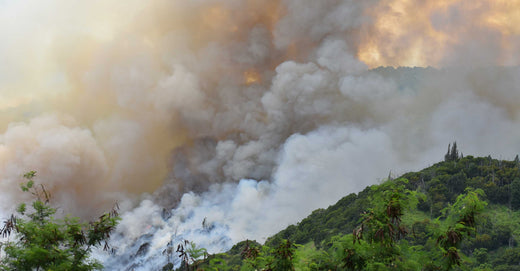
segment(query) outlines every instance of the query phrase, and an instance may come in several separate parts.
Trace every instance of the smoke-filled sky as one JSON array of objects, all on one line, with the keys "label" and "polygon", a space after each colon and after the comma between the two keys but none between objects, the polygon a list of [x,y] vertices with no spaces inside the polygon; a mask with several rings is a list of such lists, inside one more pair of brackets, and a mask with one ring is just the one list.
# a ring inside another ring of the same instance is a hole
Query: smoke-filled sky
[{"label": "smoke-filled sky", "polygon": [[[86,1],[54,0],[0,0],[0,206],[5,214],[28,196],[18,192],[23,172],[37,170],[37,180],[51,190],[55,202],[66,211],[88,218],[119,202],[124,211],[119,243],[121,256],[131,254],[140,235],[148,233],[151,248],[146,257],[158,256],[171,237],[184,235],[214,250],[225,249],[232,243],[249,237],[259,241],[307,215],[312,209],[327,207],[343,196],[377,182],[389,175],[419,169],[442,159],[448,144],[456,139],[465,155],[487,155],[510,160],[520,151],[520,68],[520,0],[449,0],[421,1],[399,0],[191,0],[94,0]],[[199,229],[205,217],[210,229]]]}]

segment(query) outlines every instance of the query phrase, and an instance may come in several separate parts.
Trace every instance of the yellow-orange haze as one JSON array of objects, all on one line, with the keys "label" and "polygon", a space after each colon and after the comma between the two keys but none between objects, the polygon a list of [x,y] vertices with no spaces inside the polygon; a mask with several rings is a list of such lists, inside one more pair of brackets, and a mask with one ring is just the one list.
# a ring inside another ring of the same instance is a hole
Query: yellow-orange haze
[{"label": "yellow-orange haze", "polygon": [[[249,1],[245,4],[232,4],[213,2],[192,4],[185,1],[95,1],[75,2],[54,0],[50,1],[7,1],[1,4],[0,21],[3,25],[0,33],[5,42],[0,48],[0,58],[3,62],[0,77],[0,144],[0,187],[7,195],[0,200],[4,208],[19,200],[18,183],[25,171],[36,170],[39,181],[45,183],[56,199],[66,201],[64,205],[86,213],[130,194],[137,195],[156,190],[166,177],[171,153],[175,147],[191,143],[183,123],[181,113],[204,109],[211,102],[212,89],[224,74],[239,84],[251,84],[259,81],[260,75],[251,68],[257,63],[264,68],[272,66],[271,62],[238,64],[224,55],[212,55],[207,46],[227,46],[233,42],[246,39],[250,29],[259,23],[273,29],[277,17],[278,3],[267,4],[262,1]],[[205,122],[209,116],[206,112],[198,118]],[[249,77],[243,80],[246,69]],[[235,16],[239,9],[243,14]]]},{"label": "yellow-orange haze", "polygon": [[[0,200],[0,207],[6,209],[21,199],[17,184],[25,171],[36,170],[39,178],[62,204],[90,216],[92,210],[103,208],[115,201],[155,191],[176,169],[170,166],[179,156],[171,155],[179,149],[192,147],[195,139],[206,138],[217,140],[232,138],[237,142],[259,139],[271,120],[263,110],[260,96],[269,89],[276,66],[286,61],[304,62],[315,54],[319,44],[332,37],[346,41],[345,50],[355,58],[357,71],[376,66],[432,66],[455,65],[467,59],[478,59],[474,63],[481,65],[518,65],[520,21],[520,1],[470,1],[466,0],[420,1],[359,1],[365,3],[351,4],[355,13],[346,16],[358,16],[348,24],[338,24],[344,14],[324,18],[312,11],[313,1],[248,0],[244,1],[101,0],[83,1],[54,0],[44,1],[6,1],[0,2],[0,62],[0,190],[4,192]],[[219,172],[220,181],[234,181],[246,177],[268,178],[275,159],[266,158],[266,169],[259,169],[250,164],[216,170],[208,164],[206,173]],[[178,193],[191,189],[179,179]],[[223,144],[218,150],[225,151],[234,147]],[[338,1],[327,1],[328,6],[340,5]],[[281,138],[293,132],[280,130]],[[324,21],[323,28],[313,27]]]},{"label": "yellow-orange haze", "polygon": [[495,0],[477,1],[455,0],[423,1],[399,0],[382,1],[365,12],[375,21],[364,27],[358,50],[359,59],[371,67],[384,66],[438,66],[442,64],[454,64],[461,59],[456,59],[457,51],[466,50],[479,50],[470,46],[496,46],[494,55],[480,64],[487,65],[518,65],[518,56],[517,49],[519,44],[518,35],[520,31],[520,0]]}]

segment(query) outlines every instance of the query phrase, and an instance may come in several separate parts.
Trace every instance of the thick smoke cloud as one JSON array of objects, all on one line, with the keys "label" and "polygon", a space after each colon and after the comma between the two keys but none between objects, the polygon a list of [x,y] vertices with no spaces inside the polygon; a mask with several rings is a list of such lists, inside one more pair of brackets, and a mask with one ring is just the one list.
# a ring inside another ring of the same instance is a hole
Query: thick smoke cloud
[{"label": "thick smoke cloud", "polygon": [[[98,189],[105,189],[105,184],[99,182],[107,174],[108,170],[105,157],[93,137],[90,131],[78,127],[74,127],[74,123],[67,119],[61,120],[54,116],[42,116],[31,120],[28,124],[16,123],[9,125],[7,132],[1,135],[0,156],[2,163],[2,170],[0,174],[2,182],[0,183],[3,193],[1,206],[10,206],[19,194],[19,188],[20,172],[25,172],[29,168],[38,172],[43,176],[39,179],[47,185],[47,189],[54,191],[58,190],[62,192],[53,196],[59,201],[80,210],[83,205],[91,205],[96,208],[96,202],[89,202],[84,198],[75,196],[79,194],[95,194]],[[89,182],[69,182],[76,179],[83,180],[92,180]]]},{"label": "thick smoke cloud", "polygon": [[[267,236],[299,220],[316,208],[324,208],[350,192],[357,192],[389,175],[418,169],[442,159],[447,143],[457,140],[465,155],[492,155],[511,160],[520,148],[519,110],[515,103],[519,100],[518,25],[508,3],[492,1],[481,2],[461,0],[416,2],[395,0],[365,1],[237,1],[211,0],[189,1],[92,1],[81,3],[62,0],[36,1],[0,1],[0,34],[7,39],[0,46],[0,112],[0,209],[6,213],[27,196],[17,190],[24,171],[38,170],[38,180],[47,186],[64,210],[88,218],[110,207],[116,200],[122,204],[123,220],[114,239],[118,256],[105,259],[107,265],[159,269],[167,259],[162,252],[169,243],[188,239],[215,251],[226,249],[235,242],[248,238],[263,241]],[[376,68],[380,66],[432,66],[436,68]]]}]

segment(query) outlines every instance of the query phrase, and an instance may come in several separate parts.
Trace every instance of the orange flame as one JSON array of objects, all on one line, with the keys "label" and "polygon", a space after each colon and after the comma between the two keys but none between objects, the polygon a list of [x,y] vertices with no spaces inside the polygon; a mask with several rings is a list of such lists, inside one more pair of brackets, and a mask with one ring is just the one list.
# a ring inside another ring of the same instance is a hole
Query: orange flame
[{"label": "orange flame", "polygon": [[261,82],[261,76],[257,71],[253,70],[249,70],[244,72],[244,81],[246,85],[250,85],[252,84]]}]

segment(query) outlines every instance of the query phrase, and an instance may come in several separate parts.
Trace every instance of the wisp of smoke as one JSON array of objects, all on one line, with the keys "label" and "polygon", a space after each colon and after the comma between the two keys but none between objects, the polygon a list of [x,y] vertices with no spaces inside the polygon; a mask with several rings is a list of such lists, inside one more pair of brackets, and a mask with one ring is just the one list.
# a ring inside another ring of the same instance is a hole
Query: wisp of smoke
[{"label": "wisp of smoke", "polygon": [[363,0],[271,0],[124,1],[0,0],[0,36],[5,37],[0,45],[0,214],[12,212],[17,203],[28,199],[18,188],[24,171],[37,170],[37,179],[51,191],[54,200],[64,211],[90,218],[119,201],[123,219],[113,240],[117,256],[98,255],[110,269],[158,269],[170,259],[161,252],[185,238],[214,252],[228,249],[233,243],[248,238],[260,241],[317,209],[326,207],[351,192],[356,192],[388,175],[421,168],[442,158],[447,144],[456,139],[465,154],[513,158],[520,146],[520,110],[516,104],[519,98],[520,1],[493,1],[445,0],[441,1]]}]

